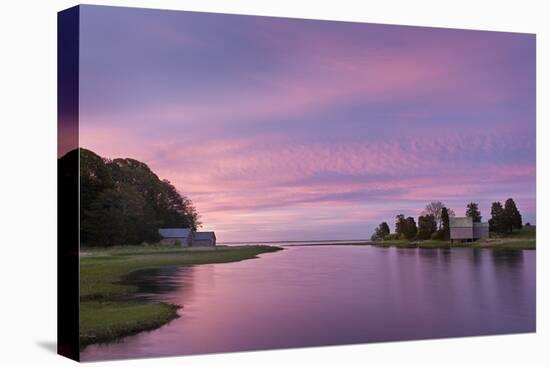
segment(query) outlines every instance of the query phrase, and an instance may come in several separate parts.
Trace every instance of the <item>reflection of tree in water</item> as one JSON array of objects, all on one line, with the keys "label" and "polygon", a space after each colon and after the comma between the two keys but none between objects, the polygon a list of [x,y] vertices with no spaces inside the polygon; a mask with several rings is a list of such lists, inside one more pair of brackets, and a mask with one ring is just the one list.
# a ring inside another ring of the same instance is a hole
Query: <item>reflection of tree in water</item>
[{"label": "reflection of tree in water", "polygon": [[135,271],[126,276],[120,283],[123,284],[136,286],[138,291],[130,296],[133,299],[152,301],[159,301],[170,302],[170,296],[176,293],[180,296],[184,293],[189,293],[193,285],[192,279],[194,270],[193,266],[178,266],[174,267],[164,267],[152,269],[144,269]]},{"label": "reflection of tree in water", "polygon": [[[480,264],[482,259],[483,251],[487,251],[483,249],[473,248],[471,252],[471,257],[474,264],[476,265]],[[475,269],[479,269],[477,266]]]},{"label": "reflection of tree in water", "polygon": [[432,259],[434,259],[430,261],[438,262],[442,261],[441,262],[445,263],[450,262],[451,258],[451,251],[453,251],[449,248],[441,248],[437,249],[418,249],[418,255],[423,258]]},{"label": "reflection of tree in water", "polygon": [[493,250],[492,254],[494,261],[495,267],[506,267],[511,269],[513,268],[517,268],[522,266],[523,258],[523,250]]},{"label": "reflection of tree in water", "polygon": [[449,263],[451,260],[451,249],[449,248],[440,248],[442,249],[438,249],[438,255],[441,260],[445,263]]},{"label": "reflection of tree in water", "polygon": [[494,276],[500,280],[494,282],[496,293],[499,298],[501,303],[507,306],[513,313],[517,310],[521,310],[526,309],[529,297],[528,298],[527,284],[528,280],[525,278],[523,260],[523,251],[519,250],[491,250],[494,269]]}]

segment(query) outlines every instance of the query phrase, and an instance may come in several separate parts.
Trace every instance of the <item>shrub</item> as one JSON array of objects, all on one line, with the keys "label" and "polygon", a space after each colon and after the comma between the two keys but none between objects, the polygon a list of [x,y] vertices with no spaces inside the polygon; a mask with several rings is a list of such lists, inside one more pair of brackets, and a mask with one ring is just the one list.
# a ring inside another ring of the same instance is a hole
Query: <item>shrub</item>
[{"label": "shrub", "polygon": [[397,240],[399,239],[399,235],[396,233],[391,233],[384,236],[384,240],[390,240],[388,241]]}]

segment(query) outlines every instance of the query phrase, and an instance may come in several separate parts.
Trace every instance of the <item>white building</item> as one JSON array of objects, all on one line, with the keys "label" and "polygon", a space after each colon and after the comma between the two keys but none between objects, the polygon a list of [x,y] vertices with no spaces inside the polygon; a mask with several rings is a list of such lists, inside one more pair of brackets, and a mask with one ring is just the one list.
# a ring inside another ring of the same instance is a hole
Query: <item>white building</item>
[{"label": "white building", "polygon": [[488,238],[489,234],[489,227],[488,223],[474,223],[471,217],[450,217],[450,237],[451,241],[457,240],[462,241],[471,241]]}]

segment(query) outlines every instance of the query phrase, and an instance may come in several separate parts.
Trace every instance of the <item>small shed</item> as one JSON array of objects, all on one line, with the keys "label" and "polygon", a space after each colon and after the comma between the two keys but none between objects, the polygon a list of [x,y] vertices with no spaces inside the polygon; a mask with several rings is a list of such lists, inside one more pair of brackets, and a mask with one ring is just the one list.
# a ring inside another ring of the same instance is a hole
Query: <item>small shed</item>
[{"label": "small shed", "polygon": [[477,223],[473,223],[474,237],[474,239],[485,239],[489,237],[489,224],[486,222],[481,222]]},{"label": "small shed", "polygon": [[474,237],[473,225],[473,221],[471,217],[450,217],[450,240],[472,240]]},{"label": "small shed", "polygon": [[216,246],[216,237],[214,232],[195,232],[193,235],[192,246]]},{"label": "small shed", "polygon": [[168,245],[173,245],[179,242],[183,246],[192,246],[192,232],[190,228],[162,228],[158,230],[160,235],[162,238],[160,243]]},{"label": "small shed", "polygon": [[450,217],[450,237],[451,241],[456,240],[464,241],[463,240],[471,241],[475,240],[488,238],[489,234],[489,227],[488,223],[478,222],[474,223],[471,217]]}]

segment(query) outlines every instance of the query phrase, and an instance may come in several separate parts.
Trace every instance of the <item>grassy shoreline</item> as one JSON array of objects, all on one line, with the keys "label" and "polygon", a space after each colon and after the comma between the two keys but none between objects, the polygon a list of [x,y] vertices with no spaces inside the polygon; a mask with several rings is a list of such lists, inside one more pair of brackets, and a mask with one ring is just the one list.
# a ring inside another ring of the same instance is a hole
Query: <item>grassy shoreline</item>
[{"label": "grassy shoreline", "polygon": [[470,242],[455,242],[436,240],[413,241],[403,240],[396,240],[374,241],[370,244],[379,247],[418,248],[436,249],[439,248],[481,248],[499,250],[536,250],[536,228],[533,226],[529,227],[525,227],[521,230],[501,236],[493,235],[487,239]]},{"label": "grassy shoreline", "polygon": [[498,250],[536,250],[536,240],[531,240],[521,241],[515,240],[511,241],[501,240],[496,240],[488,239],[490,240],[462,243],[455,242],[452,245],[450,241],[437,241],[433,240],[425,241],[409,241],[405,240],[391,241],[375,241],[371,243],[372,246],[381,247],[413,248],[435,249],[442,248],[480,248]]},{"label": "grassy shoreline", "polygon": [[80,261],[80,346],[84,347],[90,344],[113,341],[122,337],[157,328],[177,317],[177,309],[182,306],[163,303],[151,303],[129,300],[130,296],[137,291],[136,287],[122,282],[129,274],[137,270],[169,266],[192,265],[233,262],[255,258],[260,254],[282,250],[282,248],[273,246],[241,246],[229,247],[223,246],[207,248],[186,248],[149,245],[151,246],[130,246],[107,248],[82,249]]}]

